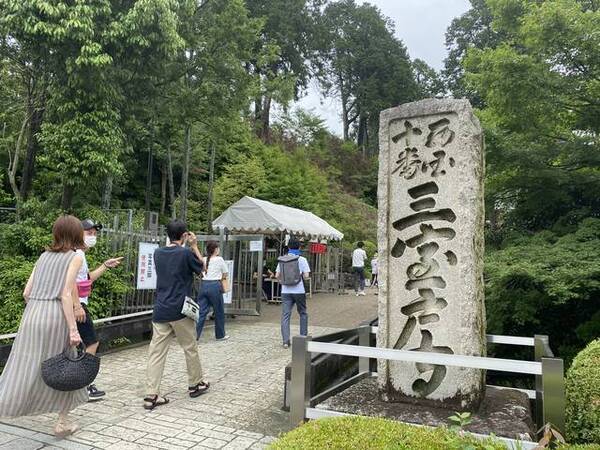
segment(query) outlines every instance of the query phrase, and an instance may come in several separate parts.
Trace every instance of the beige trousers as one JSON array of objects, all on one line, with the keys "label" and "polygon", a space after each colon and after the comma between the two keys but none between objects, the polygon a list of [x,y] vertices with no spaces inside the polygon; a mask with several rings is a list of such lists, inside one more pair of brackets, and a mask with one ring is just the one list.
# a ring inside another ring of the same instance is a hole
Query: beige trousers
[{"label": "beige trousers", "polygon": [[188,378],[188,386],[194,386],[203,381],[203,375],[198,350],[196,335],[195,324],[193,320],[186,318],[173,322],[159,323],[153,322],[153,333],[148,352],[147,377],[146,395],[160,395],[160,385],[169,348],[172,338],[174,335],[184,352],[186,362]]}]

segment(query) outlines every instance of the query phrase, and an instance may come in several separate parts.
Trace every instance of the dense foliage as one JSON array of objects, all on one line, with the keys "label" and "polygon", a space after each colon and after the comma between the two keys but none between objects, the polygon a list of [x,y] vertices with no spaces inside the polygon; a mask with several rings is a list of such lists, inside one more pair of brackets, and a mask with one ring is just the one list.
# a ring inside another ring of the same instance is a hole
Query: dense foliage
[{"label": "dense foliage", "polygon": [[472,8],[464,15],[454,20],[447,33],[448,57],[444,74],[449,89],[457,96],[467,96],[476,107],[486,134],[486,292],[488,330],[494,333],[530,336],[537,333],[549,333],[551,348],[568,362],[588,342],[600,334],[600,268],[597,263],[600,240],[598,220],[600,209],[598,192],[600,188],[600,82],[600,61],[598,57],[600,45],[600,5],[596,1],[576,0],[471,0]]},{"label": "dense foliage", "polygon": [[502,450],[506,448],[504,444],[493,439],[481,440],[466,435],[462,436],[443,427],[433,428],[421,427],[381,418],[353,417],[322,419],[309,422],[284,435],[269,447],[273,450],[304,449],[309,448],[316,450],[381,449],[448,450],[446,449]]},{"label": "dense foliage", "polygon": [[600,340],[595,340],[576,356],[568,372],[566,385],[567,401],[566,415],[567,421],[567,436],[569,441],[583,443],[600,443]]},{"label": "dense foliage", "polygon": [[[486,133],[486,288],[489,332],[525,335],[548,333],[554,350],[568,361],[600,332],[599,292],[600,208],[600,59],[600,5],[594,0],[471,0],[472,9],[452,22],[445,37],[449,53],[444,70],[439,74],[420,60],[411,60],[403,43],[395,37],[395,25],[371,4],[349,0],[149,0],[130,2],[111,0],[83,3],[41,0],[0,0],[0,206],[17,206],[21,225],[0,224],[0,298],[2,325],[13,329],[22,306],[19,286],[46,243],[50,222],[62,209],[111,221],[115,210],[133,209],[136,226],[143,225],[144,211],[159,211],[162,224],[172,217],[184,217],[196,231],[210,231],[211,219],[245,194],[316,212],[346,234],[347,246],[358,240],[376,241],[378,111],[402,102],[440,95],[467,96],[476,108]],[[341,102],[342,139],[332,135],[314,113],[290,109],[290,102],[301,97],[311,82]],[[126,274],[105,288],[119,292],[130,280]],[[10,222],[4,212],[0,209],[0,222]]]}]

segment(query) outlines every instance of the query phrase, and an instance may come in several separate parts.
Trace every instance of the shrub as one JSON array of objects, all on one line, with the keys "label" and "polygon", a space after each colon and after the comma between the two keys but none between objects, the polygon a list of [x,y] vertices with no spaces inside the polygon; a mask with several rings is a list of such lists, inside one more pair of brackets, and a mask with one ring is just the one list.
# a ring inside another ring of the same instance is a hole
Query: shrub
[{"label": "shrub", "polygon": [[591,343],[575,357],[567,375],[566,391],[567,399],[566,415],[567,419],[567,435],[568,441],[576,443],[600,443],[600,338]]},{"label": "shrub", "polygon": [[578,444],[572,445],[569,444],[558,447],[559,450],[600,450],[600,444]]},{"label": "shrub", "polygon": [[319,450],[374,449],[440,450],[469,448],[475,450],[503,450],[507,447],[500,442],[490,439],[482,441],[467,435],[462,436],[443,427],[434,429],[425,427],[418,427],[382,418],[352,417],[344,417],[312,421],[299,427],[284,435],[270,446],[271,450],[304,449]]}]

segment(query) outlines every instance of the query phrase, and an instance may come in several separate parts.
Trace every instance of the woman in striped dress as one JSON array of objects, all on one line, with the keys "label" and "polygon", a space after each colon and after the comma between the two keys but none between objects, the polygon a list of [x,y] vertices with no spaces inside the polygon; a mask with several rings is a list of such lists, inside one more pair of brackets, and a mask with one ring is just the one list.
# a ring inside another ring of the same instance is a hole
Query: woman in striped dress
[{"label": "woman in striped dress", "polygon": [[62,352],[67,347],[79,344],[81,340],[78,333],[74,313],[74,305],[79,306],[77,299],[76,276],[83,260],[75,251],[84,247],[83,230],[80,220],[72,216],[61,216],[53,226],[53,245],[40,256],[28,281],[24,293],[26,307],[5,368],[0,378],[0,417],[15,417],[56,412],[60,415],[54,431],[59,438],[76,432],[77,426],[68,420],[68,413],[77,406],[88,401],[86,388],[68,392],[58,391],[46,386],[41,377],[41,362]]}]

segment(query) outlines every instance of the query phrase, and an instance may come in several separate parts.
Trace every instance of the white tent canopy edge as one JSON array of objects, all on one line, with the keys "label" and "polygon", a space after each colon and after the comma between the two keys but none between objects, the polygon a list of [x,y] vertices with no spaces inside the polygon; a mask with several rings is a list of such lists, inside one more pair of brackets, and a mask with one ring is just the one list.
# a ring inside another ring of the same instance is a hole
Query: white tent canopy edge
[{"label": "white tent canopy edge", "polygon": [[294,235],[317,239],[324,239],[336,241],[342,240],[344,235],[325,221],[313,213],[246,196],[244,196],[221,214],[218,218],[213,221],[213,228],[246,233],[277,234],[285,232]]}]

